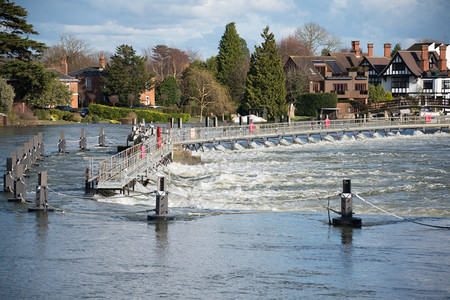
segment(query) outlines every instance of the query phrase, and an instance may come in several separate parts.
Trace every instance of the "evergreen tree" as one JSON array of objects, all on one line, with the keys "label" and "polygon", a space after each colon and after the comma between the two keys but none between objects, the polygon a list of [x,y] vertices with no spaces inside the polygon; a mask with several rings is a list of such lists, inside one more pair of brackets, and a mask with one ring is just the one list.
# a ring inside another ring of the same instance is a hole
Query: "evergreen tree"
[{"label": "evergreen tree", "polygon": [[8,79],[14,82],[16,97],[21,100],[34,99],[51,87],[51,82],[56,78],[53,73],[46,72],[44,66],[40,63],[32,60],[41,57],[43,52],[47,47],[43,44],[30,39],[30,35],[37,35],[38,33],[34,30],[32,25],[27,23],[26,19],[28,15],[27,11],[23,7],[15,5],[15,3],[4,0],[0,0],[0,26],[2,29],[0,32],[0,60],[2,65],[0,69],[0,76]]},{"label": "evergreen tree", "polygon": [[0,112],[8,113],[11,109],[12,107],[15,94],[13,87],[7,83],[7,82],[4,78],[0,78]]},{"label": "evergreen tree", "polygon": [[111,61],[104,69],[104,75],[102,78],[105,85],[104,91],[109,95],[119,95],[119,106],[128,106],[139,103],[139,95],[149,89],[151,76],[146,69],[146,59],[135,54],[135,50],[130,46],[126,45],[121,45],[116,48],[116,53],[112,56]]},{"label": "evergreen tree", "polygon": [[240,38],[236,30],[234,21],[226,25],[225,32],[221,39],[219,47],[219,52],[216,58],[217,62],[217,76],[219,83],[220,83],[228,87],[232,98],[235,103],[240,103],[242,99],[245,89],[246,74],[248,70],[249,56],[249,52],[245,40]]},{"label": "evergreen tree", "polygon": [[173,75],[170,75],[164,79],[158,86],[156,90],[156,105],[167,106],[175,105],[179,104],[180,96],[180,92],[178,83],[176,79]]},{"label": "evergreen tree", "polygon": [[401,44],[399,43],[397,43],[394,47],[391,52],[391,57],[393,57],[398,51],[402,50],[401,48]]},{"label": "evergreen tree", "polygon": [[259,109],[266,108],[268,113],[268,117],[272,119],[278,116],[286,114],[286,101],[285,76],[280,57],[273,33],[269,33],[268,25],[264,30],[262,35],[264,42],[259,46],[255,46],[255,52],[251,55],[250,67],[247,78],[244,100],[241,110],[245,114],[250,108]]},{"label": "evergreen tree", "polygon": [[4,0],[0,0],[0,26],[2,29],[0,32],[0,57],[5,57],[18,59],[24,61],[29,61],[36,57],[42,56],[43,51],[47,48],[44,43],[40,43],[33,40],[29,39],[29,35],[37,35],[38,33],[33,29],[33,25],[27,23],[26,19],[28,15],[27,11],[23,7],[15,5],[15,3]]}]

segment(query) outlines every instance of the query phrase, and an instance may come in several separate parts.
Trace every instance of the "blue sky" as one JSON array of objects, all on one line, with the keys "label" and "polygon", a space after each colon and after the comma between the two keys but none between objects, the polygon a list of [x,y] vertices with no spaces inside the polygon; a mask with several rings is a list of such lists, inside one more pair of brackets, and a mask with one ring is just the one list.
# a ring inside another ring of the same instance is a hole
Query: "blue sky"
[{"label": "blue sky", "polygon": [[267,24],[277,41],[293,33],[295,29],[309,22],[317,23],[332,33],[342,38],[345,47],[350,48],[352,40],[359,40],[363,50],[367,51],[367,43],[374,43],[374,56],[383,56],[383,43],[400,44],[404,50],[420,38],[431,38],[450,43],[450,0],[210,0],[76,0],[16,0],[16,4],[25,8],[29,12],[28,20],[40,34],[32,38],[50,46],[57,43],[61,35],[70,34],[84,41],[97,51],[107,51],[114,53],[117,46],[124,44],[130,45],[141,55],[141,50],[161,44],[182,49],[191,49],[197,51],[204,60],[217,54],[219,42],[228,23],[235,22],[238,34],[245,39],[251,51],[262,42],[261,33]]}]

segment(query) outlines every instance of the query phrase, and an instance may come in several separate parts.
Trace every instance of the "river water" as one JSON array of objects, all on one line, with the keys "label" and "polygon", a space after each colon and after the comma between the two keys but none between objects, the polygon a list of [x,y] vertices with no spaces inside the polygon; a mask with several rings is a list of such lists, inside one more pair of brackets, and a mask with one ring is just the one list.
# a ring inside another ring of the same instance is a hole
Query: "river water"
[{"label": "river water", "polygon": [[[38,171],[48,171],[49,204],[67,212],[27,213],[27,204],[7,202],[12,195],[0,191],[0,299],[71,299],[75,298],[116,299],[132,298],[217,299],[450,299],[450,231],[406,222],[353,198],[353,212],[364,222],[361,229],[329,227],[326,205],[339,211],[343,179],[351,179],[353,193],[391,214],[413,221],[438,226],[450,226],[450,136],[449,132],[421,134],[406,131],[397,136],[277,147],[237,151],[216,151],[209,148],[199,154],[203,163],[192,166],[173,163],[159,170],[148,187],[137,185],[134,193],[105,198],[84,193],[84,179],[85,157],[103,157],[114,154],[117,144],[124,144],[131,125],[105,125],[108,148],[95,147],[100,124],[20,128],[0,128],[0,170],[6,170],[6,157],[39,132],[43,133],[47,157],[31,170],[27,179],[27,199],[33,201]],[[154,183],[160,174],[169,177],[169,205],[176,220],[160,222],[148,222],[144,211],[154,208],[154,197],[144,194],[155,189]],[[56,154],[60,130],[65,130],[68,154]],[[90,151],[79,151],[77,141],[84,126]]]}]

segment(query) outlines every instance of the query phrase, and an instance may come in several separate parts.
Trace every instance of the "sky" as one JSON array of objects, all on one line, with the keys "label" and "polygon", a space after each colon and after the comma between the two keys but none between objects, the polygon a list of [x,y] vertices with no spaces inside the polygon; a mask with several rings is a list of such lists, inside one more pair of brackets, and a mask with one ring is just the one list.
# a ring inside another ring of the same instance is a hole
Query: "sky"
[{"label": "sky", "polygon": [[192,50],[197,52],[203,60],[217,54],[220,40],[228,23],[235,22],[237,31],[241,38],[245,39],[251,52],[263,42],[261,35],[265,27],[269,26],[277,41],[294,34],[295,30],[305,24],[313,22],[323,27],[329,32],[342,38],[344,48],[351,48],[351,41],[359,41],[363,51],[367,51],[367,43],[374,43],[374,56],[384,56],[384,43],[399,44],[404,50],[418,40],[428,38],[450,43],[450,0],[164,0],[16,0],[15,3],[25,8],[29,14],[27,20],[40,35],[30,37],[49,46],[57,44],[61,35],[70,34],[85,42],[98,52],[107,51],[114,54],[118,45],[126,44],[132,46],[142,56],[142,50],[151,48],[157,45],[165,45],[183,50]]}]

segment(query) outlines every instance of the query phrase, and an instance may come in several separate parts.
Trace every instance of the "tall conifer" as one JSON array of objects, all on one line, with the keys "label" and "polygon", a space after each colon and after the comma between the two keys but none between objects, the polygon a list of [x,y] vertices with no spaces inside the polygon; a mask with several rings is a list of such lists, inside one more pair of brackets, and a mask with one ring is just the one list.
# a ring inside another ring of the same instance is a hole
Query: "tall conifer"
[{"label": "tall conifer", "polygon": [[264,42],[259,46],[255,46],[255,52],[251,55],[250,66],[247,78],[246,86],[246,90],[243,103],[241,110],[246,112],[250,109],[267,109],[268,117],[272,119],[278,116],[286,114],[286,101],[285,76],[281,60],[273,33],[269,33],[268,25],[264,30],[262,35]]},{"label": "tall conifer", "polygon": [[226,25],[226,28],[224,34],[221,39],[219,47],[219,52],[216,58],[217,62],[217,76],[219,83],[220,83],[228,87],[233,101],[237,104],[241,102],[245,89],[246,74],[248,70],[248,63],[249,51],[244,40],[240,38],[236,30],[234,21]]}]

